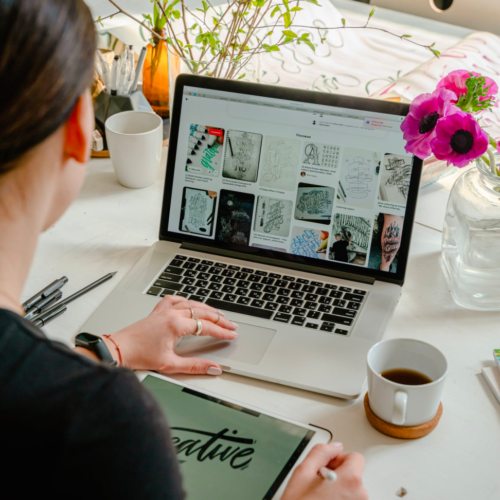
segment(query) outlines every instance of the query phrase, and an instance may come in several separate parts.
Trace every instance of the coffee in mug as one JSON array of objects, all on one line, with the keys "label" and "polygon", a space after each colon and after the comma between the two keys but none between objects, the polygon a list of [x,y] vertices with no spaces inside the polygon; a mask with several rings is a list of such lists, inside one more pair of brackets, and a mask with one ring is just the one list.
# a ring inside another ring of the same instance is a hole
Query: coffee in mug
[{"label": "coffee in mug", "polygon": [[394,369],[387,370],[381,373],[381,376],[391,381],[399,384],[408,385],[422,385],[427,384],[432,382],[432,380],[424,374],[415,370],[400,368]]}]

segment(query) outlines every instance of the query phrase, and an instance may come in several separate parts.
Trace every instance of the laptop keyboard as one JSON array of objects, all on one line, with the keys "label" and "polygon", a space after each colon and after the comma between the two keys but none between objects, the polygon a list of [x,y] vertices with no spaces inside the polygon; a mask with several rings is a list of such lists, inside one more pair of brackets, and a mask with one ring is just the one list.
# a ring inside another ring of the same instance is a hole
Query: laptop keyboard
[{"label": "laptop keyboard", "polygon": [[343,335],[348,335],[361,309],[367,295],[367,291],[264,271],[181,255],[176,255],[146,293],[156,296],[176,295],[207,304],[215,308],[223,310]]}]

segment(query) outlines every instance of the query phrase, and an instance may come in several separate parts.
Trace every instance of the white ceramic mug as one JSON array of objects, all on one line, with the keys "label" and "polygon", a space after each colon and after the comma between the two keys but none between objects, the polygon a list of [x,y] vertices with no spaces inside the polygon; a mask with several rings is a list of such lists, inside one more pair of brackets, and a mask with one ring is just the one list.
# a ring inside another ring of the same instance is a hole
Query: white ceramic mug
[{"label": "white ceramic mug", "polygon": [[[448,363],[446,358],[440,350],[428,343],[418,340],[401,338],[383,341],[373,346],[370,350],[367,357],[368,375],[368,391],[370,408],[380,418],[386,422],[401,426],[414,426],[426,423],[434,418],[438,410],[448,370]],[[407,385],[393,382],[381,376],[382,372],[393,369],[408,369],[422,373],[431,379],[431,383],[420,385]]]},{"label": "white ceramic mug", "polygon": [[113,115],[107,119],[105,125],[107,142],[113,166],[118,178],[119,183],[128,188],[144,188],[154,183],[157,178],[161,159],[163,136],[163,121],[159,116],[151,112],[135,111],[127,111]]}]

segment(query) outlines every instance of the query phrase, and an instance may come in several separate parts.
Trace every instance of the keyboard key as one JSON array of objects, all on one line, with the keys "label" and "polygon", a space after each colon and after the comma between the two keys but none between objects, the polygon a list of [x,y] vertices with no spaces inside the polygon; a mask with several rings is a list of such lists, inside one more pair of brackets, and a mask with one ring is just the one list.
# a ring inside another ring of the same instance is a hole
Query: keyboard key
[{"label": "keyboard key", "polygon": [[347,308],[355,310],[359,310],[361,306],[359,303],[351,302],[350,301],[347,305]]},{"label": "keyboard key", "polygon": [[187,260],[187,257],[183,255],[176,255],[175,258],[176,259],[183,261]]},{"label": "keyboard key", "polygon": [[259,299],[261,296],[262,295],[261,292],[255,291],[252,290],[248,295],[250,298]]},{"label": "keyboard key", "polygon": [[268,285],[264,287],[264,292],[271,293],[276,293],[277,289],[277,287],[275,286]]},{"label": "keyboard key", "polygon": [[339,291],[331,291],[329,295],[330,297],[335,298],[341,298],[343,295],[343,293]]},{"label": "keyboard key", "polygon": [[314,286],[306,285],[305,284],[302,288],[302,291],[307,293],[311,293],[314,292],[315,288]]},{"label": "keyboard key", "polygon": [[207,271],[211,274],[215,274],[216,275],[221,274],[222,271],[223,270],[214,266]]},{"label": "keyboard key", "polygon": [[184,284],[189,285],[193,285],[196,281],[196,279],[194,278],[183,278],[181,282]]},{"label": "keyboard key", "polygon": [[321,327],[320,328],[321,331],[332,332],[333,332],[334,328],[334,326],[333,324],[323,323]]},{"label": "keyboard key", "polygon": [[265,309],[268,310],[274,311],[278,309],[278,304],[271,302],[267,302],[266,306],[265,304]]},{"label": "keyboard key", "polygon": [[281,279],[281,275],[274,273],[269,273],[269,277],[272,278],[277,279]]},{"label": "keyboard key", "polygon": [[221,290],[221,291],[225,293],[231,293],[233,292],[235,288],[234,286],[224,285],[223,286]]},{"label": "keyboard key", "polygon": [[315,292],[317,295],[324,296],[328,295],[329,291],[327,288],[324,288],[318,287]]},{"label": "keyboard key", "polygon": [[195,294],[197,288],[193,286],[187,286],[185,287],[184,288],[184,292],[190,294]]},{"label": "keyboard key", "polygon": [[168,288],[170,289],[179,291],[183,289],[183,285],[179,283],[163,281],[161,280],[157,280],[154,284],[154,286],[164,288]]},{"label": "keyboard key", "polygon": [[354,294],[346,293],[343,298],[349,301],[361,303],[364,299],[364,296]]},{"label": "keyboard key", "polygon": [[286,305],[282,305],[279,307],[279,311],[285,313],[291,313],[293,309],[291,306]]},{"label": "keyboard key", "polygon": [[173,259],[170,263],[170,265],[178,267],[181,267],[183,263],[183,261],[179,259]]},{"label": "keyboard key", "polygon": [[327,305],[321,304],[318,309],[319,312],[324,312],[328,313],[331,312],[331,306]]},{"label": "keyboard key", "polygon": [[250,298],[246,297],[240,297],[237,299],[237,303],[246,305],[250,304],[251,300]]},{"label": "keyboard key", "polygon": [[229,270],[234,271],[239,271],[241,268],[238,266],[233,265],[229,265],[228,268]]},{"label": "keyboard key", "polygon": [[216,291],[214,291],[210,293],[210,297],[213,298],[218,299],[222,299],[222,298],[224,294],[222,292]]},{"label": "keyboard key", "polygon": [[208,296],[210,293],[210,291],[206,289],[198,289],[198,290],[197,294],[204,297]]},{"label": "keyboard key", "polygon": [[200,288],[204,288],[208,287],[209,283],[208,281],[202,280],[197,280],[195,284],[196,286]]},{"label": "keyboard key", "polygon": [[235,273],[235,272],[231,270],[225,269],[226,270],[222,271],[221,275],[225,277],[233,277]]},{"label": "keyboard key", "polygon": [[208,273],[199,273],[198,278],[199,279],[208,281],[209,280],[211,275]]},{"label": "keyboard key", "polygon": [[271,285],[273,284],[275,280],[269,277],[263,277],[260,283],[264,284],[265,285]]},{"label": "keyboard key", "polygon": [[212,266],[214,265],[214,262],[209,260],[202,260],[201,263],[205,265]]},{"label": "keyboard key", "polygon": [[192,262],[185,262],[183,266],[181,266],[185,269],[191,269],[191,270],[195,268],[196,267],[196,263]]},{"label": "keyboard key", "polygon": [[280,279],[275,281],[275,286],[281,287],[285,287],[289,284],[288,283],[286,280]]},{"label": "keyboard key", "polygon": [[172,274],[182,275],[183,274],[185,270],[179,267],[173,266],[168,266],[165,270],[164,272]]},{"label": "keyboard key", "polygon": [[235,276],[236,279],[240,280],[244,280],[248,277],[248,273],[241,272],[237,272]]},{"label": "keyboard key", "polygon": [[307,285],[309,284],[309,280],[301,278],[297,278],[297,280],[296,281],[301,284]]},{"label": "keyboard key", "polygon": [[339,290],[343,292],[352,292],[352,289],[347,287],[340,287]]},{"label": "keyboard key", "polygon": [[184,273],[184,277],[190,277],[192,278],[197,276],[199,274],[196,271],[192,270],[186,270]]},{"label": "keyboard key", "polygon": [[197,295],[191,295],[190,300],[202,303],[205,299],[205,297]]},{"label": "keyboard key", "polygon": [[218,275],[212,275],[210,278],[210,282],[220,283],[225,279],[222,276]]},{"label": "keyboard key", "polygon": [[182,277],[183,276],[164,273],[160,277],[161,280],[169,282],[175,282],[177,283],[181,281]]},{"label": "keyboard key", "polygon": [[314,302],[318,300],[318,295],[310,293],[309,293],[305,295],[305,300],[310,301],[314,301]]},{"label": "keyboard key", "polygon": [[333,311],[331,312],[334,314],[338,314],[338,315],[347,317],[351,318],[355,318],[357,314],[357,312],[355,311],[342,308],[338,307],[334,307]]},{"label": "keyboard key", "polygon": [[256,274],[260,276],[267,276],[267,272],[259,270],[256,270],[255,273]]},{"label": "keyboard key", "polygon": [[263,300],[254,299],[251,304],[252,306],[260,308],[264,307],[265,303]]},{"label": "keyboard key", "polygon": [[245,268],[245,267],[240,270],[244,273],[253,273],[254,271],[254,270],[250,268]]},{"label": "keyboard key", "polygon": [[333,305],[336,306],[341,307],[345,307],[347,303],[345,300],[338,299],[334,299],[336,300],[333,300]]},{"label": "keyboard key", "polygon": [[282,279],[288,281],[295,281],[295,277],[291,276],[283,276]]},{"label": "keyboard key", "polygon": [[227,267],[228,266],[224,263],[223,263],[218,262],[214,264],[215,266],[216,267],[221,268],[223,269]]},{"label": "keyboard key", "polygon": [[347,335],[348,333],[348,331],[343,329],[337,329],[336,328],[335,333],[343,335]]},{"label": "keyboard key", "polygon": [[217,291],[220,290],[220,289],[222,285],[217,283],[210,283],[208,287],[209,290],[213,290]]},{"label": "keyboard key", "polygon": [[162,288],[156,287],[152,287],[148,290],[147,294],[156,296],[160,293],[161,289]]},{"label": "keyboard key", "polygon": [[304,325],[308,328],[317,329],[318,329],[319,325],[315,323],[309,322]]},{"label": "keyboard key", "polygon": [[288,286],[289,289],[292,290],[300,290],[302,286],[302,285],[296,282],[290,282]]},{"label": "keyboard key", "polygon": [[306,315],[307,310],[302,308],[295,308],[293,312],[293,314],[297,316],[301,316],[301,317]]},{"label": "keyboard key", "polygon": [[251,282],[259,282],[261,279],[261,277],[255,274],[251,274],[247,279]]},{"label": "keyboard key", "polygon": [[301,291],[293,291],[291,295],[292,298],[302,299],[304,297],[304,293]]},{"label": "keyboard key", "polygon": [[278,295],[280,296],[284,296],[286,297],[290,295],[290,290],[283,288],[279,288],[277,292]]},{"label": "keyboard key", "polygon": [[202,272],[206,272],[209,268],[210,266],[202,264],[200,264],[195,267],[196,271]]},{"label": "keyboard key", "polygon": [[324,287],[331,290],[337,290],[338,286],[337,285],[329,284],[325,284]]},{"label": "keyboard key", "polygon": [[225,278],[222,283],[232,286],[236,285],[236,283],[238,280],[234,278]]},{"label": "keyboard key", "polygon": [[294,316],[292,320],[292,324],[295,325],[299,326],[303,326],[306,320],[305,317]]},{"label": "keyboard key", "polygon": [[295,307],[301,307],[303,305],[303,301],[298,299],[292,299],[290,303],[290,305],[294,306]]},{"label": "keyboard key", "polygon": [[180,296],[186,298],[190,295],[189,294],[184,292],[177,292],[176,296]]},{"label": "keyboard key", "polygon": [[353,319],[327,313],[323,313],[321,319],[324,321],[335,323],[340,325],[351,326],[353,322]]},{"label": "keyboard key", "polygon": [[238,297],[236,295],[232,294],[225,294],[224,296],[224,300],[230,302],[234,302],[236,301]]},{"label": "keyboard key", "polygon": [[291,317],[291,315],[290,314],[286,314],[281,312],[277,312],[274,318],[272,318],[276,321],[287,323],[290,321]]},{"label": "keyboard key", "polygon": [[276,295],[267,293],[263,295],[262,299],[266,301],[274,302],[276,298]]},{"label": "keyboard key", "polygon": [[281,296],[277,296],[276,301],[276,303],[281,304],[288,304],[289,300],[289,298]]},{"label": "keyboard key", "polygon": [[307,317],[313,319],[319,319],[321,315],[322,314],[318,311],[310,311],[307,313]]},{"label": "keyboard key", "polygon": [[206,303],[212,307],[223,310],[262,318],[266,319],[270,319],[274,313],[269,310],[247,306],[240,304],[222,301],[211,298],[208,298]]},{"label": "keyboard key", "polygon": [[367,292],[363,290],[355,289],[354,288],[353,293],[360,295],[364,295],[363,296],[367,294]]},{"label": "keyboard key", "polygon": [[160,297],[165,297],[167,295],[174,295],[176,292],[173,290],[168,289],[164,289],[160,295]]},{"label": "keyboard key", "polygon": [[191,257],[189,258],[188,259],[189,262],[198,263],[200,262],[200,259]]},{"label": "keyboard key", "polygon": [[249,291],[243,288],[237,288],[235,292],[234,293],[239,296],[246,296],[248,292]]},{"label": "keyboard key", "polygon": [[306,309],[315,310],[317,306],[317,304],[313,302],[305,302],[304,306]]},{"label": "keyboard key", "polygon": [[251,283],[247,281],[241,280],[239,280],[236,285],[237,287],[244,288],[249,288]]},{"label": "keyboard key", "polygon": [[263,288],[265,286],[259,283],[253,283],[250,285],[250,289],[252,290],[261,291]]},{"label": "keyboard key", "polygon": [[311,281],[310,285],[317,287],[323,287],[323,283],[321,282],[315,281]]},{"label": "keyboard key", "polygon": [[328,297],[322,296],[321,298],[320,296],[319,302],[320,304],[324,304],[328,305],[331,304],[332,300],[330,297]]}]

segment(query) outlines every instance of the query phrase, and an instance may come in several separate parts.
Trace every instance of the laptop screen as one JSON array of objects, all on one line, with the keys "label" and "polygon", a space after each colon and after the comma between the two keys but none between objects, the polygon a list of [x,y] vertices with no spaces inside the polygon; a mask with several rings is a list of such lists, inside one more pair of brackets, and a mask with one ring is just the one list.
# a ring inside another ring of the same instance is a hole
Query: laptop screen
[{"label": "laptop screen", "polygon": [[398,274],[407,212],[415,157],[406,153],[400,125],[407,109],[400,105],[396,114],[355,109],[353,102],[367,103],[366,99],[350,99],[348,107],[327,105],[275,97],[185,85],[177,89],[183,96],[175,101],[182,104],[178,123],[172,125],[177,128],[175,155],[169,158],[171,196],[168,217],[168,234],[177,234],[179,238],[247,253],[266,253],[280,259],[302,262],[315,266],[346,270],[372,270],[379,274]]}]

